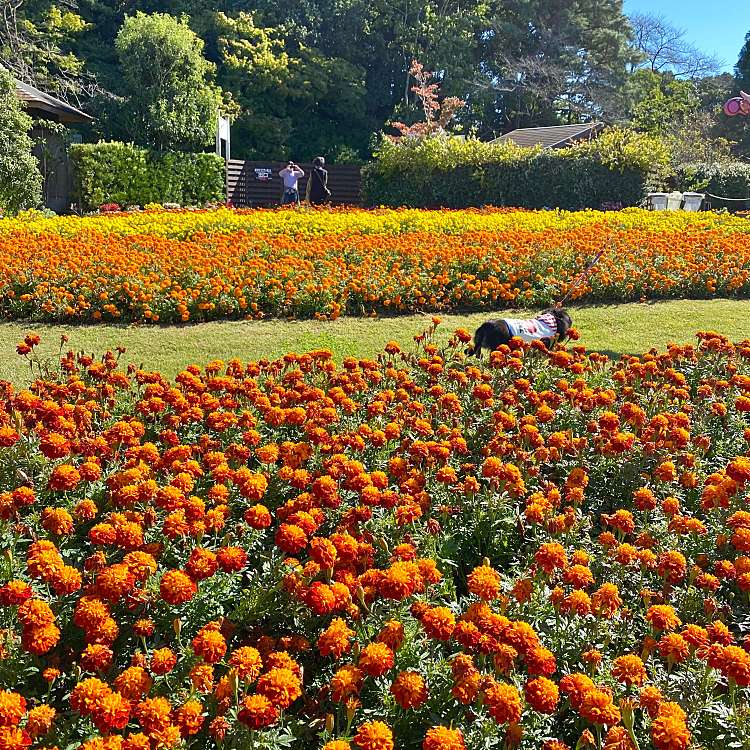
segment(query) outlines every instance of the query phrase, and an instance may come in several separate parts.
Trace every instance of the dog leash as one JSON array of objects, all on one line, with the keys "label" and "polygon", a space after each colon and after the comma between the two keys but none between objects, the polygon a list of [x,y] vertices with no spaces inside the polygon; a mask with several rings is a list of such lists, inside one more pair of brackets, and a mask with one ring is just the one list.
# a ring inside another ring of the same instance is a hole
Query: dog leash
[{"label": "dog leash", "polygon": [[569,297],[572,293],[585,279],[589,275],[606,251],[607,247],[605,245],[594,257],[585,268],[578,276],[570,287],[567,292],[555,306],[557,309],[561,308],[563,304]]}]

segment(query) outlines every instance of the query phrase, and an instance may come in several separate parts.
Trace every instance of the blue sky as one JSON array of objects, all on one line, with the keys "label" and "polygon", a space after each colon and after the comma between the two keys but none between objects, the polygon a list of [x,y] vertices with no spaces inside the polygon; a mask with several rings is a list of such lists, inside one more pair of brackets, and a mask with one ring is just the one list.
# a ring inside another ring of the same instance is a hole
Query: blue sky
[{"label": "blue sky", "polygon": [[746,34],[750,29],[750,0],[624,0],[625,13],[641,12],[664,16],[675,26],[685,29],[687,38],[698,47],[707,53],[712,53],[724,61],[724,70],[732,71],[736,62]]}]

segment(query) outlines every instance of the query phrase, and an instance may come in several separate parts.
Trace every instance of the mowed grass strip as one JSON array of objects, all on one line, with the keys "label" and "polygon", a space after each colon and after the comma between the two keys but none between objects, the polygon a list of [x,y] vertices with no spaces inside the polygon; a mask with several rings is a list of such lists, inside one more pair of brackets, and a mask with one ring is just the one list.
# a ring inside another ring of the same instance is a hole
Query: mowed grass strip
[{"label": "mowed grass strip", "polygon": [[[70,337],[65,349],[82,350],[96,355],[119,346],[127,348],[122,361],[173,376],[190,364],[204,365],[211,360],[237,358],[244,361],[279,357],[286,353],[325,348],[331,350],[338,361],[347,356],[375,357],[391,339],[409,347],[414,336],[428,327],[432,315],[412,315],[399,317],[370,319],[346,318],[331,322],[270,320],[216,322],[182,326],[133,326],[103,324],[84,326],[12,323],[0,323],[0,378],[21,385],[29,382],[29,365],[15,354],[15,345],[28,333],[36,333],[43,337],[39,352],[42,357],[55,357],[62,334]],[[615,357],[625,353],[640,354],[653,347],[662,348],[670,342],[693,343],[695,331],[716,330],[736,341],[750,337],[750,301],[726,300],[707,300],[578,307],[571,310],[575,326],[581,334],[580,344]],[[441,315],[440,337],[446,339],[455,328],[463,327],[472,331],[489,317],[525,317],[534,313],[499,311],[493,314]]]}]

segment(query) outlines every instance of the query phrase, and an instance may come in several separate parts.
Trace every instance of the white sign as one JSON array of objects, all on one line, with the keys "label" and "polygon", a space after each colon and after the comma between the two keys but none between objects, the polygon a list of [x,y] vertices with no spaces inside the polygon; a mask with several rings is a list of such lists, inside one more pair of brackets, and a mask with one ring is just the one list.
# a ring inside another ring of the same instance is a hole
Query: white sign
[{"label": "white sign", "polygon": [[227,118],[219,115],[217,119],[216,142],[216,153],[228,161],[230,158],[230,120]]},{"label": "white sign", "polygon": [[262,182],[270,181],[272,176],[272,168],[255,168],[254,171],[255,179],[258,181],[264,181]]}]

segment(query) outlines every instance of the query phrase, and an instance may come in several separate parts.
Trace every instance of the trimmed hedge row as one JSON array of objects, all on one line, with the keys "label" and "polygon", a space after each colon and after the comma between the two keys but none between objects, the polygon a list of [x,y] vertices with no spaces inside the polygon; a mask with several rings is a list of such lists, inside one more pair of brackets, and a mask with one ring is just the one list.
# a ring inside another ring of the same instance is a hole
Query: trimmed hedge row
[{"label": "trimmed hedge row", "polygon": [[216,154],[169,152],[159,154],[131,144],[113,142],[107,143],[72,145],[70,151],[74,169],[75,197],[83,210],[93,210],[107,203],[116,203],[122,206],[133,205],[144,206],[151,203],[174,203],[184,206],[193,205],[197,206],[224,201],[225,191],[224,160]]},{"label": "trimmed hedge row", "polygon": [[440,136],[420,141],[394,143],[384,140],[375,155],[375,160],[363,169],[363,194],[366,205],[458,208],[487,205],[531,208],[558,207],[564,209],[600,208],[608,204],[637,205],[648,191],[661,184],[667,172],[668,152],[655,138],[612,128],[595,141],[563,149],[521,148],[511,143],[491,144]]}]

